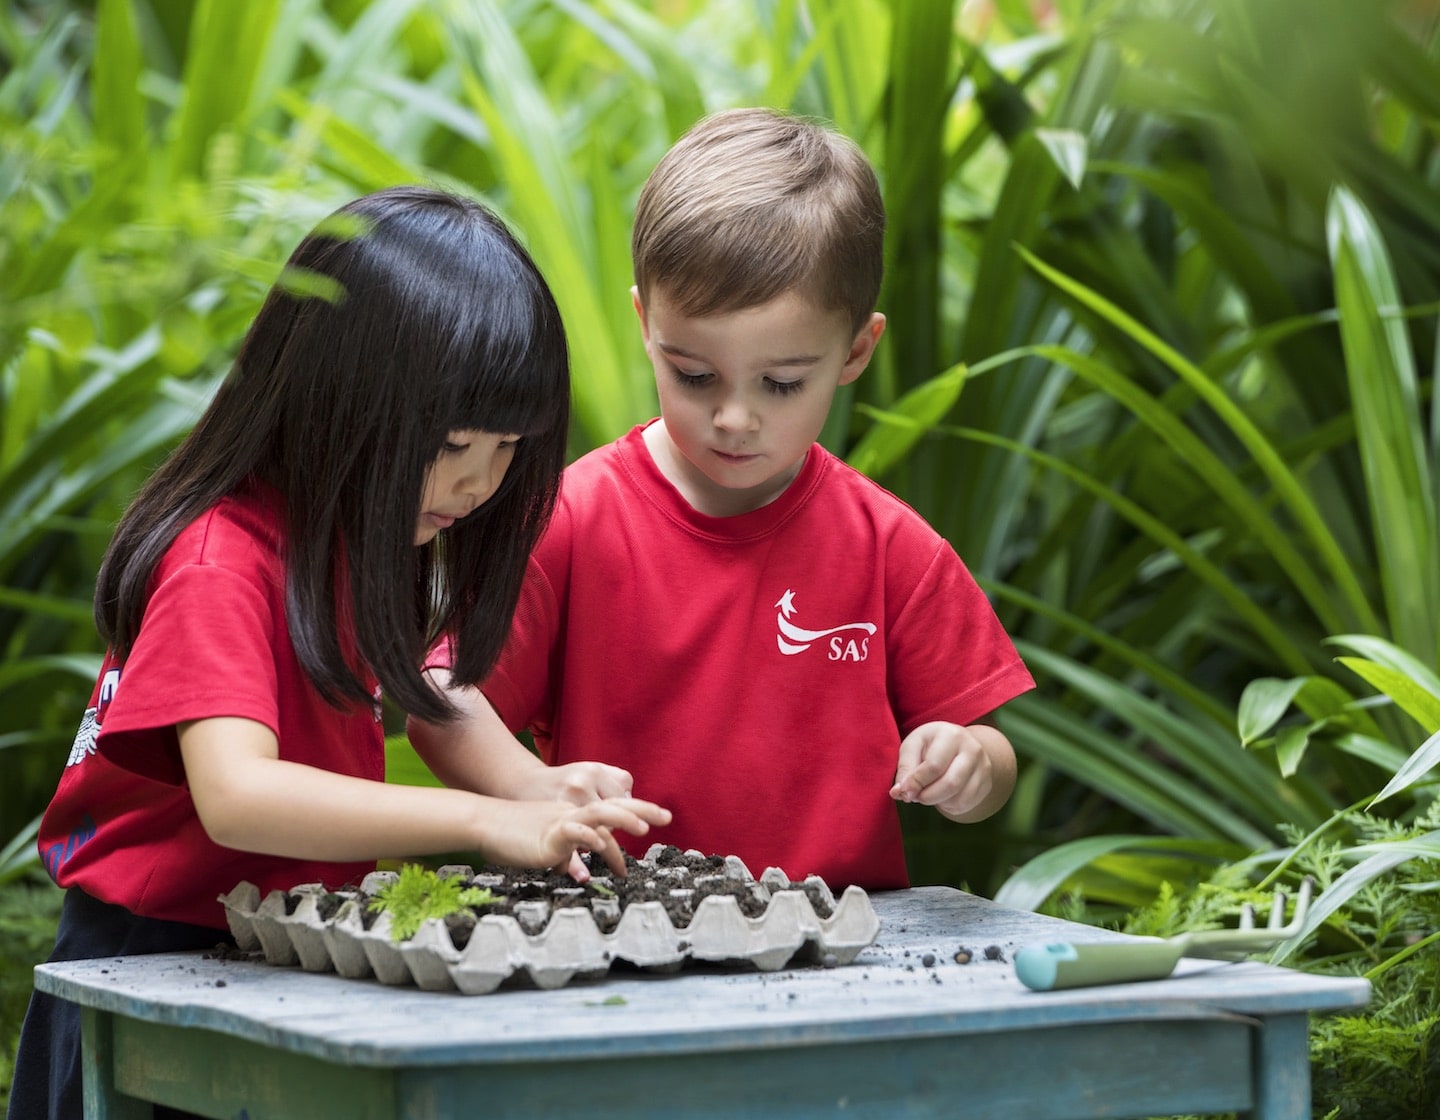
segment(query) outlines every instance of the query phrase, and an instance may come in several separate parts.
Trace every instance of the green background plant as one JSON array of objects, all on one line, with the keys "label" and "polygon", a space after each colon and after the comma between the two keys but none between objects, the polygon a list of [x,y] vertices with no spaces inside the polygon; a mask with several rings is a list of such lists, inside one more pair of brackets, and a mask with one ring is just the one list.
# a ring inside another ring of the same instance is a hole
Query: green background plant
[{"label": "green background plant", "polygon": [[[398,181],[434,181],[477,194],[514,223],[557,292],[576,355],[575,455],[614,437],[655,408],[629,301],[628,233],[635,192],[666,146],[705,110],[768,103],[835,121],[877,164],[891,217],[883,307],[891,322],[873,369],[839,400],[824,441],[913,504],[953,542],[991,594],[1041,685],[1000,715],[1023,760],[1020,787],[1003,815],[967,829],[905,808],[912,875],[1113,924],[1243,871],[1253,887],[1295,848],[1288,874],[1323,843],[1359,852],[1391,827],[1412,847],[1357,857],[1396,910],[1432,930],[1425,836],[1435,727],[1412,684],[1440,669],[1440,403],[1434,396],[1440,290],[1440,82],[1435,5],[1407,0],[471,0],[11,0],[0,9],[0,776],[0,899],[55,907],[27,852],[93,683],[99,652],[88,609],[95,568],[124,500],[203,407],[280,263],[306,227],[345,198]],[[1374,1017],[1336,1028],[1316,1075],[1419,1022],[1381,990]],[[392,778],[425,781],[403,741],[393,741]],[[1432,941],[1392,970],[1435,968]],[[1326,920],[1364,923],[1346,904]]]}]

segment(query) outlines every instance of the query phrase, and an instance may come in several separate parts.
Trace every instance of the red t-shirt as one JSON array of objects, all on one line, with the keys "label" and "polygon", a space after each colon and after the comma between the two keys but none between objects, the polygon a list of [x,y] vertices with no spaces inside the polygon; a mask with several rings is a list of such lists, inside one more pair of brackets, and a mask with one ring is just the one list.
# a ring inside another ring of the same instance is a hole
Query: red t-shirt
[{"label": "red t-shirt", "polygon": [[776,501],[748,514],[720,519],[696,512],[658,470],[637,427],[619,441],[579,459],[564,475],[560,505],[530,564],[511,638],[484,690],[509,728],[530,728],[546,761],[600,760],[632,771],[636,794],[673,809],[673,824],[626,843],[637,852],[656,841],[742,858],[754,874],[776,865],[793,879],[817,873],[834,886],[899,887],[908,885],[897,806],[890,798],[901,737],[921,723],[939,719],[969,725],[1034,684],[989,604],[950,545],[906,504],[820,447],[813,447],[798,477]]},{"label": "red t-shirt", "polygon": [[384,777],[384,748],[378,698],[376,703],[341,712],[324,702],[303,672],[291,644],[285,612],[283,522],[277,493],[259,489],[226,498],[180,533],[157,567],[137,640],[123,666],[108,655],[58,788],[42,822],[38,844],[47,870],[59,885],[79,887],[95,897],[143,916],[225,928],[225,917],[216,897],[248,879],[265,892],[319,880],[334,888],[363,876],[374,864],[306,861],[243,852],[214,845],[204,832],[185,783],[175,724],[212,717],[244,717],[267,725],[278,737],[280,758],[381,782]]}]

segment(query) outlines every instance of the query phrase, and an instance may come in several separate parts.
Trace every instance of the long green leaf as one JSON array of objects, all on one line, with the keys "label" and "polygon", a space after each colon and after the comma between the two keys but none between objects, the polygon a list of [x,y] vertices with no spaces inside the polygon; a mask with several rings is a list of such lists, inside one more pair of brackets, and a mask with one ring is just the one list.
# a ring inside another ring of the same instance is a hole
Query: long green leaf
[{"label": "long green leaf", "polygon": [[1161,547],[1172,553],[1206,585],[1216,592],[1289,668],[1300,672],[1309,667],[1308,660],[1289,635],[1242,589],[1217,566],[1155,516],[1147,512],[1123,494],[1059,458],[1019,444],[1000,436],[974,429],[945,427],[940,429],[959,438],[1007,449],[1065,477],[1113,509]]},{"label": "long green leaf", "polygon": [[201,176],[213,138],[240,123],[249,109],[253,84],[279,11],[279,0],[249,0],[241,5],[224,0],[199,0],[194,16],[183,87],[183,101],[171,154],[176,178]]},{"label": "long green leaf", "polygon": [[132,153],[146,148],[145,112],[140,80],[143,67],[143,59],[136,29],[131,0],[99,0],[92,95],[93,100],[96,138],[117,153]]},{"label": "long green leaf", "polygon": [[1391,630],[1402,646],[1430,661],[1440,660],[1440,527],[1437,523],[1434,482],[1428,473],[1426,444],[1421,428],[1417,379],[1405,324],[1394,315],[1401,302],[1386,249],[1367,210],[1350,192],[1340,187],[1332,193],[1326,224],[1335,275],[1336,298],[1359,444],[1380,567],[1379,574]]},{"label": "long green leaf", "polygon": [[[1325,629],[1332,632],[1344,628],[1334,606],[1332,593],[1294,542],[1289,539],[1265,505],[1250,494],[1241,478],[1173,413],[1138,384],[1095,359],[1064,347],[1044,345],[1035,348],[1037,353],[1067,367],[1119,402],[1150,428],[1205,482],[1283,569]],[[1365,618],[1371,618],[1368,606],[1363,606]]]},{"label": "long green leaf", "polygon": [[[1034,269],[1062,291],[1121,330],[1159,358],[1211,407],[1248,451],[1297,522],[1309,544],[1323,560],[1350,614],[1367,629],[1379,628],[1357,576],[1316,509],[1303,485],[1252,421],[1195,364],[1103,297],[1059,272],[1022,247],[1016,249]],[[1331,593],[1323,592],[1294,547],[1274,533],[1265,533],[1275,558],[1289,571],[1320,618],[1333,616],[1326,602]],[[1210,472],[1229,478],[1230,474],[1207,449],[1202,452],[1196,441],[1176,439],[1176,425],[1169,423],[1166,439],[1212,484],[1219,482]],[[1256,504],[1230,485],[1222,492],[1237,513],[1255,525]],[[1159,419],[1154,410],[1147,410],[1141,420]],[[1133,393],[1125,393],[1127,408],[1136,398]]]},{"label": "long green leaf", "polygon": [[1371,806],[1411,787],[1429,775],[1440,762],[1440,731],[1425,741],[1405,763],[1375,798],[1370,802]]},{"label": "long green leaf", "polygon": [[881,410],[861,405],[860,409],[876,422],[857,443],[848,457],[849,464],[857,470],[873,478],[881,477],[894,465],[950,411],[959,397],[967,376],[966,366],[957,365],[912,389],[887,409]]}]

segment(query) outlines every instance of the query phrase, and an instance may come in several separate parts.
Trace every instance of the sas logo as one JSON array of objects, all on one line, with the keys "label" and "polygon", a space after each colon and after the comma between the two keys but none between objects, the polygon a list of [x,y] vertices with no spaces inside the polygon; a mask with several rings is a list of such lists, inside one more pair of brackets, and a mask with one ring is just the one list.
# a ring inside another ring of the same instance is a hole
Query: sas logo
[{"label": "sas logo", "polygon": [[827,639],[824,646],[828,660],[862,662],[868,658],[868,644],[878,627],[871,622],[854,622],[819,630],[802,628],[790,621],[796,610],[793,590],[788,589],[775,605],[778,609],[777,620],[777,644],[780,652],[790,657],[808,650],[814,643]]},{"label": "sas logo", "polygon": [[110,668],[101,678],[96,707],[87,709],[78,728],[66,765],[72,766],[82,762],[96,751],[96,740],[106,713],[115,695],[121,676],[120,668]]}]

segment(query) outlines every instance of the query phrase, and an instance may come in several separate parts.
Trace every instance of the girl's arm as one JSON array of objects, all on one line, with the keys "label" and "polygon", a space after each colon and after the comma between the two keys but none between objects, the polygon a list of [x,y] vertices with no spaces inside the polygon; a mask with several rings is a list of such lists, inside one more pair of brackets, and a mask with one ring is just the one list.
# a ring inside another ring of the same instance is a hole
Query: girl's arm
[{"label": "girl's arm", "polygon": [[210,839],[223,846],[265,854],[330,861],[358,861],[472,851],[493,864],[539,868],[565,866],[581,848],[602,855],[615,872],[624,875],[623,853],[610,835],[612,828],[643,836],[651,826],[668,824],[671,813],[651,803],[629,798],[612,798],[575,805],[555,800],[511,801],[460,790],[401,786],[366,780],[279,759],[277,738],[267,726],[247,719],[226,717],[183,723],[177,727],[186,776],[197,813]]},{"label": "girl's arm", "polygon": [[461,713],[450,725],[431,724],[411,717],[407,720],[407,734],[417,753],[436,777],[448,787],[512,799],[562,800],[578,805],[599,799],[630,796],[633,785],[632,776],[625,769],[596,762],[582,762],[552,767],[544,763],[510,732],[481,691],[474,686],[449,687],[447,672],[434,669],[428,674],[432,683]]}]

